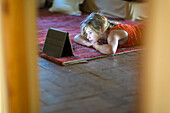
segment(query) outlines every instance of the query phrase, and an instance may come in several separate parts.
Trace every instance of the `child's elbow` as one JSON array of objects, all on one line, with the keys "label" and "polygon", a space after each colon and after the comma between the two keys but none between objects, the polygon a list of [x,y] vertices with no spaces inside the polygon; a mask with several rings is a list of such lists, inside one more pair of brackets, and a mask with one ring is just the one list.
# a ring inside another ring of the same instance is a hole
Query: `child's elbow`
[{"label": "child's elbow", "polygon": [[117,48],[113,48],[113,46],[111,50],[109,50],[113,53],[110,54],[115,54],[117,50]]},{"label": "child's elbow", "polygon": [[115,54],[116,52],[117,51],[111,48],[108,50],[108,54]]},{"label": "child's elbow", "polygon": [[108,54],[115,54],[117,52],[113,51],[109,51]]},{"label": "child's elbow", "polygon": [[112,50],[112,48],[108,48],[106,54],[115,54],[115,51]]},{"label": "child's elbow", "polygon": [[79,34],[75,36],[73,40],[76,42],[78,42],[82,39],[82,35],[80,34]]},{"label": "child's elbow", "polygon": [[113,51],[112,49],[112,54],[115,54],[116,52],[117,51]]},{"label": "child's elbow", "polygon": [[76,35],[73,40],[76,42],[77,42],[79,36],[77,35]]}]

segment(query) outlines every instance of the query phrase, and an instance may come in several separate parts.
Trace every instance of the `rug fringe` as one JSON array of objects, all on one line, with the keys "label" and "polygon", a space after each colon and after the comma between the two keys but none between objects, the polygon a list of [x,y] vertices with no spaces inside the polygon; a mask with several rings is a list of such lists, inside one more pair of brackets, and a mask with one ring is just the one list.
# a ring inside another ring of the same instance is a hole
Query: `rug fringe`
[{"label": "rug fringe", "polygon": [[114,54],[101,56],[90,58],[82,59],[76,60],[65,62],[64,62],[61,64],[65,66],[66,65],[70,65],[80,63],[87,63],[88,61],[100,58],[102,58],[110,56],[114,56],[127,53],[139,51],[144,49],[137,49],[135,50],[134,50],[123,52],[118,53]]},{"label": "rug fringe", "polygon": [[61,64],[65,66],[66,65],[70,65],[80,63],[87,63],[88,61],[84,59],[78,59],[80,60],[76,60],[65,62],[64,62]]}]

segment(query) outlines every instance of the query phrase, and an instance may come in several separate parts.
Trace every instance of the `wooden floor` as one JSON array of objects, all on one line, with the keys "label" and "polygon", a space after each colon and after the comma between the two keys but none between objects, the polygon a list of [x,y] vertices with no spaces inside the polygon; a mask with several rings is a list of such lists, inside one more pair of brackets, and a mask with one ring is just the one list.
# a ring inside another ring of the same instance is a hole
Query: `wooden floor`
[{"label": "wooden floor", "polygon": [[56,64],[50,62],[42,58],[39,58],[39,72],[41,99],[41,109],[42,113],[133,113],[133,109],[136,105],[137,89],[137,84],[139,80],[139,72],[141,65],[140,58],[141,60],[142,51],[128,53],[111,57],[103,58],[98,59],[90,61],[87,63],[78,64],[66,66],[60,66]]}]

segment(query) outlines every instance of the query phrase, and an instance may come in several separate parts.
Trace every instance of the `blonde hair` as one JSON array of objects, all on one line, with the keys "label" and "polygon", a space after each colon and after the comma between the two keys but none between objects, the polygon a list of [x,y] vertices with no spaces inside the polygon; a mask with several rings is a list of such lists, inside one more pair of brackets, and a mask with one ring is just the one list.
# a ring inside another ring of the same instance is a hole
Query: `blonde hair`
[{"label": "blonde hair", "polygon": [[102,30],[104,27],[104,31],[109,27],[110,23],[109,23],[107,18],[100,13],[91,13],[84,21],[83,19],[81,26],[81,30],[82,36],[86,37],[86,32],[85,32],[87,27],[89,27],[95,32],[97,36],[101,36],[103,34]]}]

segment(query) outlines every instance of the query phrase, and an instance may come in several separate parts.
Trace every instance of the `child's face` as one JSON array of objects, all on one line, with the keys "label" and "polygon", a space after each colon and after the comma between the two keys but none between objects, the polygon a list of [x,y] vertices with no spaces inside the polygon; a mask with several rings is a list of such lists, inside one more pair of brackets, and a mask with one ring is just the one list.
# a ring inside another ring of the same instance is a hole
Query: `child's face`
[{"label": "child's face", "polygon": [[98,41],[100,39],[93,30],[89,27],[87,27],[86,30],[87,39],[92,43],[94,43]]}]

